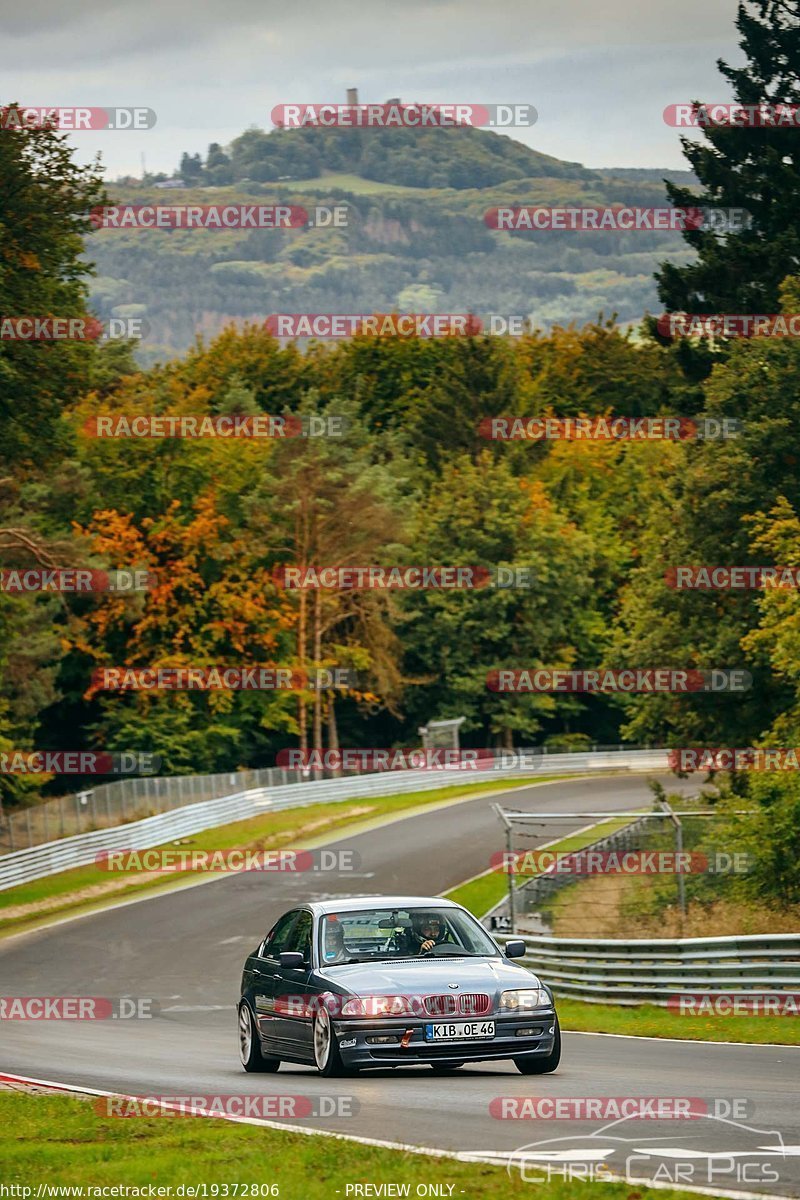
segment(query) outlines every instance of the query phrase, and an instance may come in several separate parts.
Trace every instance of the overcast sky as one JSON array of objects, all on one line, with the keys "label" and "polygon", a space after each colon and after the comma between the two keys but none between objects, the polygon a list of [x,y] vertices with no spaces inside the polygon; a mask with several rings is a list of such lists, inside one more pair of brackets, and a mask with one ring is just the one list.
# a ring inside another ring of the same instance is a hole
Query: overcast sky
[{"label": "overcast sky", "polygon": [[156,110],[158,123],[151,131],[74,134],[82,160],[101,152],[110,178],[127,173],[140,175],[142,153],[149,171],[173,171],[183,151],[206,153],[209,141],[226,143],[251,124],[271,129],[270,110],[281,102],[344,101],[346,87],[358,86],[362,102],[399,96],[408,101],[534,104],[539,123],[512,135],[538,150],[590,166],[685,167],[676,131],[662,123],[665,105],[692,99],[723,101],[730,95],[715,65],[718,56],[740,62],[735,25],[736,0],[645,0],[506,0],[492,5],[485,0],[365,0],[296,0],[293,6],[266,0],[33,0],[0,0],[0,102],[73,106],[142,105]]}]

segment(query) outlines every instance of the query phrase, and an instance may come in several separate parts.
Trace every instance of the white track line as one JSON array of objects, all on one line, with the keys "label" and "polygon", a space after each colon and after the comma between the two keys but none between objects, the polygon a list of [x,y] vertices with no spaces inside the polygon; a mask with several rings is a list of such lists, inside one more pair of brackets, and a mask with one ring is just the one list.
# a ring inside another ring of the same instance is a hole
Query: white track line
[{"label": "white track line", "polygon": [[653,1035],[640,1035],[613,1033],[602,1033],[590,1031],[570,1030],[563,1028],[562,1032],[573,1036],[606,1037],[619,1038],[627,1040],[650,1040],[658,1042],[673,1042],[684,1045],[689,1044],[697,1044],[705,1046],[740,1046],[773,1048],[792,1051],[797,1051],[800,1046],[787,1043],[756,1043],[746,1042],[667,1037],[661,1037]]}]

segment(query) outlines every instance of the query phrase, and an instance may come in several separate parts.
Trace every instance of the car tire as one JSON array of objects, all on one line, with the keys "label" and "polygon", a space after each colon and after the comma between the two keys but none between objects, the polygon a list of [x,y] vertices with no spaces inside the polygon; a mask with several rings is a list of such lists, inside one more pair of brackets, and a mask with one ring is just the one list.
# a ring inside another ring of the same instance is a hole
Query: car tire
[{"label": "car tire", "polygon": [[550,1073],[556,1070],[559,1064],[561,1055],[561,1038],[559,1022],[556,1017],[555,1024],[555,1036],[552,1050],[547,1056],[527,1056],[513,1059],[519,1072],[525,1075],[534,1075]]},{"label": "car tire", "polygon": [[239,1007],[238,1019],[239,1023],[239,1042],[240,1060],[245,1071],[249,1073],[257,1072],[266,1073],[274,1073],[278,1071],[280,1066],[280,1059],[267,1057],[262,1054],[259,1037],[255,1025],[255,1021],[250,1008],[246,1002],[242,1002]]},{"label": "car tire", "polygon": [[431,1063],[430,1065],[435,1074],[448,1074],[464,1066],[463,1061],[458,1063]]},{"label": "car tire", "polygon": [[348,1073],[342,1061],[341,1056],[334,1033],[328,1009],[323,1005],[315,1014],[312,1033],[315,1062],[319,1073],[324,1077],[339,1077]]}]

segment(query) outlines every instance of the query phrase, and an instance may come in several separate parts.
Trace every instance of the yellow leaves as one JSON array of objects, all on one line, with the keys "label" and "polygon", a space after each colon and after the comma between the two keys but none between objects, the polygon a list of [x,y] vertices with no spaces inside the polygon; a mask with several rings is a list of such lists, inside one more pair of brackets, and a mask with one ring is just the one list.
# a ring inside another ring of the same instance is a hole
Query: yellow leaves
[{"label": "yellow leaves", "polygon": [[35,271],[41,271],[41,263],[37,255],[33,252],[20,250],[17,259],[19,265],[25,269]]},{"label": "yellow leaves", "polygon": [[548,494],[543,481],[537,478],[528,477],[519,480],[519,489],[526,495],[530,510],[540,514],[545,513],[550,514],[553,510],[553,504]]}]

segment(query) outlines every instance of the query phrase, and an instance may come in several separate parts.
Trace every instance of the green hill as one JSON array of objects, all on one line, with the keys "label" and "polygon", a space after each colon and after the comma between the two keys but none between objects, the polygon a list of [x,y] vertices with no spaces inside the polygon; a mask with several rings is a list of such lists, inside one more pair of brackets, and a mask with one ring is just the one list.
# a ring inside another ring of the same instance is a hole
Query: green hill
[{"label": "green hill", "polygon": [[184,153],[180,173],[186,184],[230,185],[246,181],[277,183],[292,180],[312,180],[326,173],[343,173],[378,182],[412,187],[457,188],[487,187],[507,180],[540,177],[580,179],[595,175],[577,163],[565,162],[538,152],[507,136],[471,127],[423,129],[330,129],[322,128],[276,129],[268,133],[254,128],[244,132],[225,149],[212,143],[205,160]]}]

